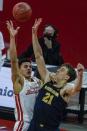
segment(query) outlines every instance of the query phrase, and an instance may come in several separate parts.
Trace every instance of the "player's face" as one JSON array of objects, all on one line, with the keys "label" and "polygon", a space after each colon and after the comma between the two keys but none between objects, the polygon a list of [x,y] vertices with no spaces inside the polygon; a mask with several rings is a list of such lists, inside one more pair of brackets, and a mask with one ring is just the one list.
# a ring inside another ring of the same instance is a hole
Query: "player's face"
[{"label": "player's face", "polygon": [[56,75],[58,81],[61,80],[66,80],[66,81],[70,78],[68,74],[68,68],[64,66],[61,67],[57,70]]},{"label": "player's face", "polygon": [[30,62],[23,62],[21,65],[20,70],[22,74],[25,78],[30,78],[31,77],[32,67]]}]

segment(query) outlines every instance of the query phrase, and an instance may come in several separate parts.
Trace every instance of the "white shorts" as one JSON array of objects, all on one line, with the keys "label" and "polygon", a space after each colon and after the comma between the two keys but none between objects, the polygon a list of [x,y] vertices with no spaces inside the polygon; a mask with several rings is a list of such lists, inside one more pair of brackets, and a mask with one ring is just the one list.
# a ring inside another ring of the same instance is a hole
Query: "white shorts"
[{"label": "white shorts", "polygon": [[16,123],[15,123],[13,131],[27,131],[29,127],[30,123],[22,121],[16,121]]}]

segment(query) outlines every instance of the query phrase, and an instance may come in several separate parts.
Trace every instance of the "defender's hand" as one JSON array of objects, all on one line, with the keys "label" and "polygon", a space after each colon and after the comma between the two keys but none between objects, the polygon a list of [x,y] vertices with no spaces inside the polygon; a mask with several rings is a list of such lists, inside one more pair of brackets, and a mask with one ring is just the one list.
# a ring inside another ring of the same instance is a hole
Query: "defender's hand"
[{"label": "defender's hand", "polygon": [[78,63],[77,68],[78,75],[81,76],[83,75],[84,67],[82,64]]},{"label": "defender's hand", "polygon": [[6,21],[7,28],[11,37],[15,37],[18,32],[18,31],[20,27],[16,27],[18,28],[14,29],[13,23],[10,19],[10,21]]},{"label": "defender's hand", "polygon": [[84,66],[82,64],[78,63],[77,67],[77,71],[84,71]]},{"label": "defender's hand", "polygon": [[41,25],[42,19],[43,18],[39,18],[37,19],[36,19],[32,28],[32,33],[37,33],[40,23]]}]

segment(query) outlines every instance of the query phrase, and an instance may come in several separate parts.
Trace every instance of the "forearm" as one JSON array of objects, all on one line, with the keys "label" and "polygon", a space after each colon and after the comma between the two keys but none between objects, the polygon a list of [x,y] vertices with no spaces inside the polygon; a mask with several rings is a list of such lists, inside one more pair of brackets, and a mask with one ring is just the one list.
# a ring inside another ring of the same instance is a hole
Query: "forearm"
[{"label": "forearm", "polygon": [[36,19],[34,24],[32,28],[32,36],[33,48],[34,52],[37,65],[38,70],[42,80],[45,81],[46,81],[47,76],[49,72],[48,71],[46,68],[43,56],[42,50],[39,44],[38,38],[37,35],[38,28],[40,24],[42,21],[42,19],[40,18],[38,19]]},{"label": "forearm", "polygon": [[37,58],[43,55],[42,50],[39,43],[37,35],[37,33],[32,33],[32,36],[33,48],[35,56],[35,58]]},{"label": "forearm", "polygon": [[75,85],[75,89],[76,91],[80,91],[82,86],[83,73],[83,69],[82,71],[78,71],[78,74]]},{"label": "forearm", "polygon": [[17,59],[17,54],[15,41],[15,37],[11,37],[10,35],[10,58],[12,62],[15,62]]}]

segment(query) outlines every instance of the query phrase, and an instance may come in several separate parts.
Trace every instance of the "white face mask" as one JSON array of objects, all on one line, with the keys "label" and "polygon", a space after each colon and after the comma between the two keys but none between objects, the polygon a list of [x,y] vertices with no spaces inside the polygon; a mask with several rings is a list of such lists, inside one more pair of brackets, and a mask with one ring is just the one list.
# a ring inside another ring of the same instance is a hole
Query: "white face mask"
[{"label": "white face mask", "polygon": [[55,31],[51,26],[49,26],[45,28],[44,33],[45,34],[50,34],[48,35],[53,36]]}]

